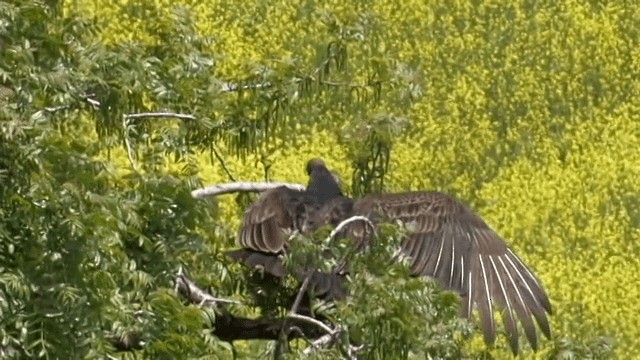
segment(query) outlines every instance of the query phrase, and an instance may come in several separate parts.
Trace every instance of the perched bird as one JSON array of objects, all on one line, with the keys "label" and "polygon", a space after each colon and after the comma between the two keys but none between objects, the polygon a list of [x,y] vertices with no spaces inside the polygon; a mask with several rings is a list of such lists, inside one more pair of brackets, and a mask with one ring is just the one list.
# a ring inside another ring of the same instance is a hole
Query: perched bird
[{"label": "perched bird", "polygon": [[289,251],[287,241],[294,232],[300,230],[304,221],[302,217],[320,209],[325,204],[335,198],[343,197],[338,181],[328,169],[323,161],[319,159],[314,159],[307,162],[306,171],[310,178],[309,183],[305,191],[293,190],[283,186],[266,191],[259,197],[245,213],[239,239],[242,249],[226,252],[227,256],[244,263],[252,268],[257,267],[274,276],[281,277],[285,275],[281,257]]},{"label": "perched bird", "polygon": [[[493,312],[501,312],[508,340],[515,355],[519,349],[518,320],[533,349],[538,347],[537,323],[544,335],[549,339],[551,331],[547,315],[552,313],[550,301],[539,280],[527,266],[485,222],[466,205],[443,193],[431,191],[417,191],[387,194],[368,195],[358,199],[351,199],[342,195],[334,178],[327,176],[330,172],[320,160],[313,160],[307,168],[311,178],[306,192],[297,192],[284,188],[278,188],[261,196],[246,213],[240,239],[244,251],[252,251],[261,254],[282,254],[292,250],[287,248],[287,234],[293,231],[311,232],[325,225],[337,226],[340,222],[353,216],[365,216],[375,224],[386,221],[399,220],[412,226],[401,244],[401,251],[408,259],[414,276],[428,276],[439,282],[444,288],[457,292],[461,298],[461,316],[470,319],[474,308],[479,310],[485,343],[495,343],[496,329]],[[345,226],[340,235],[351,239],[359,250],[371,245],[373,232],[364,221],[354,221]],[[314,281],[323,283],[320,287],[332,298],[343,298],[341,272],[329,274],[315,274]],[[237,257],[252,267],[261,261],[265,271],[283,277],[284,271],[280,258],[274,257],[272,264],[264,260],[256,261],[249,256]]]}]

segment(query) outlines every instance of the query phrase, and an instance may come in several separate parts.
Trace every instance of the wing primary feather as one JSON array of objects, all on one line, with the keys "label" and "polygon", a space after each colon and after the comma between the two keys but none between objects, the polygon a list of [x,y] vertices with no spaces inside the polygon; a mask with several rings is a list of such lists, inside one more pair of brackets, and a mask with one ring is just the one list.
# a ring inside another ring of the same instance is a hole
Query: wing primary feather
[{"label": "wing primary feather", "polygon": [[[518,276],[521,281],[523,287],[527,290],[528,296],[532,301],[534,303],[529,308],[533,314],[536,321],[547,338],[551,337],[550,325],[544,311],[546,308],[544,304],[540,302],[540,300],[532,290],[526,280],[520,272],[517,266],[513,263],[512,258],[513,253],[510,252],[505,258],[515,272]],[[551,312],[547,310],[549,313]]]},{"label": "wing primary feather", "polygon": [[282,237],[281,233],[274,222],[270,221],[255,226],[260,228],[259,234],[265,246],[265,251],[273,252],[277,252],[282,249],[278,248],[277,244]]},{"label": "wing primary feather", "polygon": [[461,274],[460,285],[460,289],[464,289],[465,287],[465,264],[465,260],[464,255],[461,255],[460,258]]},{"label": "wing primary feather", "polygon": [[[429,234],[430,235],[422,235],[423,237],[419,240],[424,243],[424,247],[422,250],[422,262],[420,272],[415,274],[430,276],[435,279],[436,277],[435,273],[432,269],[435,265],[437,254],[436,248],[438,244],[433,235]],[[441,285],[448,286],[443,281]],[[420,235],[415,234],[410,237],[419,236]]]},{"label": "wing primary feather", "polygon": [[[523,285],[531,296],[532,300],[539,306],[545,307],[543,303],[541,302],[539,298],[530,286],[529,282],[527,280],[521,272],[520,270],[524,267],[520,267],[515,264],[512,259],[515,258],[519,265],[522,263],[518,259],[509,249],[509,254],[510,256],[506,256],[507,261],[509,262],[512,268],[516,273],[521,280]],[[526,269],[526,267],[523,268]]]},{"label": "wing primary feather", "polygon": [[498,260],[502,268],[508,277],[516,296],[514,300],[515,305],[514,307],[520,319],[526,335],[533,349],[537,351],[538,345],[536,330],[532,322],[531,313],[529,311],[516,282],[506,266],[502,257],[498,257]]},{"label": "wing primary feather", "polygon": [[510,302],[509,295],[506,289],[506,285],[503,281],[499,270],[496,265],[492,255],[488,255],[488,258],[494,271],[495,278],[497,279],[499,288],[501,292],[502,298],[497,297],[500,301],[501,305],[505,306],[502,314],[509,342],[513,353],[517,355],[518,349],[518,332],[513,309]]},{"label": "wing primary feather", "polygon": [[495,328],[493,312],[491,292],[489,286],[489,282],[487,276],[487,271],[485,267],[482,255],[478,255],[479,263],[480,263],[482,279],[483,279],[484,291],[485,295],[483,299],[486,307],[482,313],[485,342],[492,345],[495,341]]},{"label": "wing primary feather", "polygon": [[267,252],[268,250],[263,238],[260,236],[259,231],[261,224],[252,224],[250,229],[251,231],[251,237],[253,244],[254,242],[253,247],[257,250]]},{"label": "wing primary feather", "polygon": [[507,248],[507,251],[510,256],[516,260],[516,261],[525,272],[530,280],[527,284],[533,284],[539,294],[536,298],[542,305],[545,310],[550,314],[552,313],[552,310],[550,302],[546,294],[542,288],[538,280],[529,269],[522,261],[519,257],[512,252],[511,249]]},{"label": "wing primary feather", "polygon": [[419,274],[423,273],[424,269],[426,265],[428,254],[427,250],[428,244],[420,239],[415,237],[409,236],[406,241],[413,243],[411,254],[412,268],[413,273]]},{"label": "wing primary feather", "polygon": [[452,246],[451,261],[451,267],[449,277],[449,283],[453,288],[453,277],[455,265],[456,264],[455,257],[456,253],[455,252],[455,239],[452,239],[451,242]]},{"label": "wing primary feather", "polygon": [[472,313],[474,297],[473,288],[473,277],[469,276],[468,286],[467,301],[467,312],[466,316],[469,320],[471,317],[471,313]]},{"label": "wing primary feather", "polygon": [[[441,260],[442,254],[444,247],[444,242],[445,244],[444,238],[442,239],[440,241],[440,248],[439,250],[437,259],[433,273],[434,276],[438,276],[435,274],[437,274],[439,266]],[[443,236],[444,237],[444,233]]]}]

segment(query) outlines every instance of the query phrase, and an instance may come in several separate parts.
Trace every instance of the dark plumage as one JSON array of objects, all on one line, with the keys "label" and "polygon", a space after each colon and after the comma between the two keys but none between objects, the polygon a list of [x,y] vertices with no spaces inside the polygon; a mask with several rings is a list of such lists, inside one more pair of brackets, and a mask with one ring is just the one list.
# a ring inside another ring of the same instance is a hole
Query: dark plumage
[{"label": "dark plumage", "polygon": [[[307,171],[310,175],[310,183],[305,193],[282,188],[278,188],[264,193],[246,213],[240,239],[242,256],[234,256],[251,266],[259,265],[272,275],[283,276],[284,270],[279,258],[276,262],[272,256],[288,252],[286,239],[291,232],[297,230],[308,232],[326,225],[336,226],[342,221],[354,215],[367,216],[374,223],[390,220],[398,220],[410,225],[411,231],[402,242],[402,253],[409,257],[412,273],[417,276],[428,276],[437,280],[446,288],[457,292],[462,299],[461,315],[470,319],[473,307],[478,307],[485,341],[490,344],[495,341],[494,311],[502,312],[505,329],[512,351],[516,354],[519,347],[518,320],[533,348],[537,349],[538,339],[534,320],[546,336],[550,338],[550,325],[547,317],[552,311],[549,299],[536,276],[489,226],[466,205],[443,193],[422,191],[367,196],[353,200],[343,196],[335,179],[320,159],[308,162]],[[372,231],[360,220],[346,226],[340,235],[351,238],[360,250],[370,243]],[[340,273],[315,275],[314,279],[329,297],[340,298],[344,296]],[[264,260],[258,261],[256,257],[269,255]]]},{"label": "dark plumage", "polygon": [[241,261],[251,267],[258,267],[271,274],[280,277],[284,276],[284,268],[279,258],[288,251],[287,241],[293,232],[299,230],[303,222],[302,217],[306,214],[312,213],[334,198],[343,196],[338,183],[321,159],[313,159],[308,162],[306,168],[310,181],[305,191],[293,190],[283,186],[264,192],[245,213],[239,239],[242,249],[231,251],[226,254],[232,258]]}]

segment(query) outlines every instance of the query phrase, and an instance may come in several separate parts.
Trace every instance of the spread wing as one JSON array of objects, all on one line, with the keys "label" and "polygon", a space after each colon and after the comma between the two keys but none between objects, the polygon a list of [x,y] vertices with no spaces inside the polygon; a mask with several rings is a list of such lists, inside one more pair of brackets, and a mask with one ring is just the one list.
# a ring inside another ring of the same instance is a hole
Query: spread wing
[{"label": "spread wing", "polygon": [[294,230],[298,212],[298,206],[301,205],[302,192],[283,187],[279,187],[263,193],[244,214],[244,218],[239,238],[239,244],[245,248],[268,253],[279,253],[283,251],[288,235]]},{"label": "spread wing", "polygon": [[552,312],[549,300],[538,279],[519,257],[512,252],[501,238],[478,216],[463,204],[444,194],[436,192],[409,192],[397,194],[372,195],[361,198],[354,203],[354,214],[401,220],[412,225],[412,232],[402,243],[402,252],[410,259],[413,274],[435,278],[446,288],[457,291],[462,299],[462,315],[470,318],[473,307],[479,308],[482,327],[486,343],[494,343],[495,337],[494,312],[501,311],[508,339],[515,354],[518,350],[518,319],[532,347],[537,348],[537,336],[534,318],[546,336],[550,338],[550,327],[546,313]]},{"label": "spread wing", "polygon": [[297,227],[297,223],[302,210],[303,192],[283,187],[279,187],[264,192],[245,213],[243,222],[238,241],[242,249],[226,252],[229,257],[243,262],[251,267],[262,267],[266,272],[279,277],[284,276],[284,270],[282,262],[278,256],[286,251],[286,242],[289,236]]}]

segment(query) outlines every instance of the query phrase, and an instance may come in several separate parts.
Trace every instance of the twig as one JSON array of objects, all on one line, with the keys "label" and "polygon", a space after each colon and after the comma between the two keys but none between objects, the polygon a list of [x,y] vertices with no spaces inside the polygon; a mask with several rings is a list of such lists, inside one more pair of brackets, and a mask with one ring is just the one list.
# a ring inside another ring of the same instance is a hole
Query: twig
[{"label": "twig", "polygon": [[[294,315],[297,314],[298,309],[300,305],[302,298],[307,289],[308,288],[311,276],[310,272],[305,278],[300,288],[290,311],[290,315]],[[282,323],[280,331],[282,333],[284,333],[285,329],[289,325],[286,318]]]},{"label": "twig", "polygon": [[223,158],[219,150],[216,145],[212,143],[211,148],[214,154],[220,163],[223,169],[232,181],[237,182],[237,180],[233,174],[231,172]]},{"label": "twig", "polygon": [[[352,222],[361,221],[365,222],[366,225],[371,228],[374,236],[376,236],[376,229],[373,223],[367,216],[356,215],[351,217],[344,220],[335,227],[325,241],[327,243],[334,239],[336,235]],[[351,248],[351,251],[347,252],[340,261],[337,261],[333,269],[334,273],[339,274],[345,274],[347,266],[350,256],[354,255],[356,251],[362,250],[361,246],[368,243],[364,241]]]},{"label": "twig", "polygon": [[357,215],[344,220],[334,228],[334,230],[330,233],[328,241],[329,240],[333,238],[349,224],[353,222],[360,221],[364,221],[372,230],[375,235],[376,232],[375,227],[369,218],[365,216]]},{"label": "twig", "polygon": [[200,289],[194,282],[181,273],[181,269],[180,268],[176,281],[176,290],[184,295],[191,302],[195,304],[201,305],[215,306],[216,303],[222,303],[243,304],[237,300],[218,298],[213,296],[204,290]]},{"label": "twig", "polygon": [[255,84],[241,85],[239,85],[231,83],[224,83],[222,86],[221,91],[224,92],[234,92],[246,90],[251,90],[258,89],[269,88],[273,86],[271,82],[267,82]]},{"label": "twig", "polygon": [[127,119],[152,118],[152,117],[159,118],[175,118],[189,120],[198,120],[194,115],[188,114],[173,113],[165,112],[152,112],[150,113],[141,113],[127,114],[123,116]]},{"label": "twig", "polygon": [[69,109],[72,106],[69,104],[65,105],[62,105],[49,107],[45,107],[44,110],[50,113],[52,113],[63,110]]},{"label": "twig", "polygon": [[96,107],[100,107],[101,105],[102,104],[98,101],[94,99],[87,97],[83,97],[84,100],[90,104]]},{"label": "twig", "polygon": [[332,334],[326,334],[319,338],[313,342],[312,342],[310,346],[303,350],[303,354],[308,356],[310,355],[315,351],[323,347],[331,345],[332,342],[335,341],[335,336]]},{"label": "twig", "polygon": [[[46,112],[53,113],[58,111],[65,110],[72,108],[72,104],[64,104],[66,105],[62,105],[46,107],[44,109]],[[85,95],[80,97],[82,100],[87,102],[92,105],[97,107],[102,106],[100,102],[88,96]]]},{"label": "twig", "polygon": [[129,161],[133,168],[136,173],[140,173],[139,169],[135,160],[136,154],[130,139],[129,134],[130,131],[135,131],[135,130],[129,120],[125,115],[122,120],[124,133],[123,136],[125,144],[127,150],[127,154]]},{"label": "twig", "polygon": [[303,350],[303,354],[308,356],[312,354],[313,352],[322,347],[328,346],[332,343],[331,342],[335,340],[335,335],[333,334],[326,334],[311,343],[308,347]]},{"label": "twig", "polygon": [[306,316],[298,314],[290,314],[286,317],[293,319],[294,319],[308,323],[316,326],[321,329],[328,334],[335,334],[336,331],[320,321],[316,319]]},{"label": "twig", "polygon": [[320,84],[332,87],[341,87],[353,89],[365,89],[372,88],[378,86],[381,81],[378,81],[372,84],[371,83],[361,84],[352,84],[335,82],[323,80],[318,82],[320,83]]},{"label": "twig", "polygon": [[307,291],[312,273],[309,273],[305,278],[298,293],[296,297],[293,305],[290,311],[291,314],[296,314],[297,312],[303,296],[306,291]]},{"label": "twig", "polygon": [[[341,334],[344,329],[339,326],[333,333],[327,334],[320,337],[311,343],[308,347],[303,350],[303,354],[307,356],[311,355],[315,351],[323,347],[327,347],[332,345],[332,343],[336,341],[337,337]],[[343,355],[348,359],[353,360],[357,360],[356,353],[364,349],[365,345],[364,344],[357,346],[351,345],[349,344],[346,350],[346,353],[342,350]]]},{"label": "twig", "polygon": [[239,192],[261,192],[283,186],[287,187],[294,190],[304,191],[306,187],[303,185],[294,183],[276,182],[236,182],[232,183],[226,183],[218,184],[199,189],[193,190],[191,194],[196,198],[201,198]]}]

